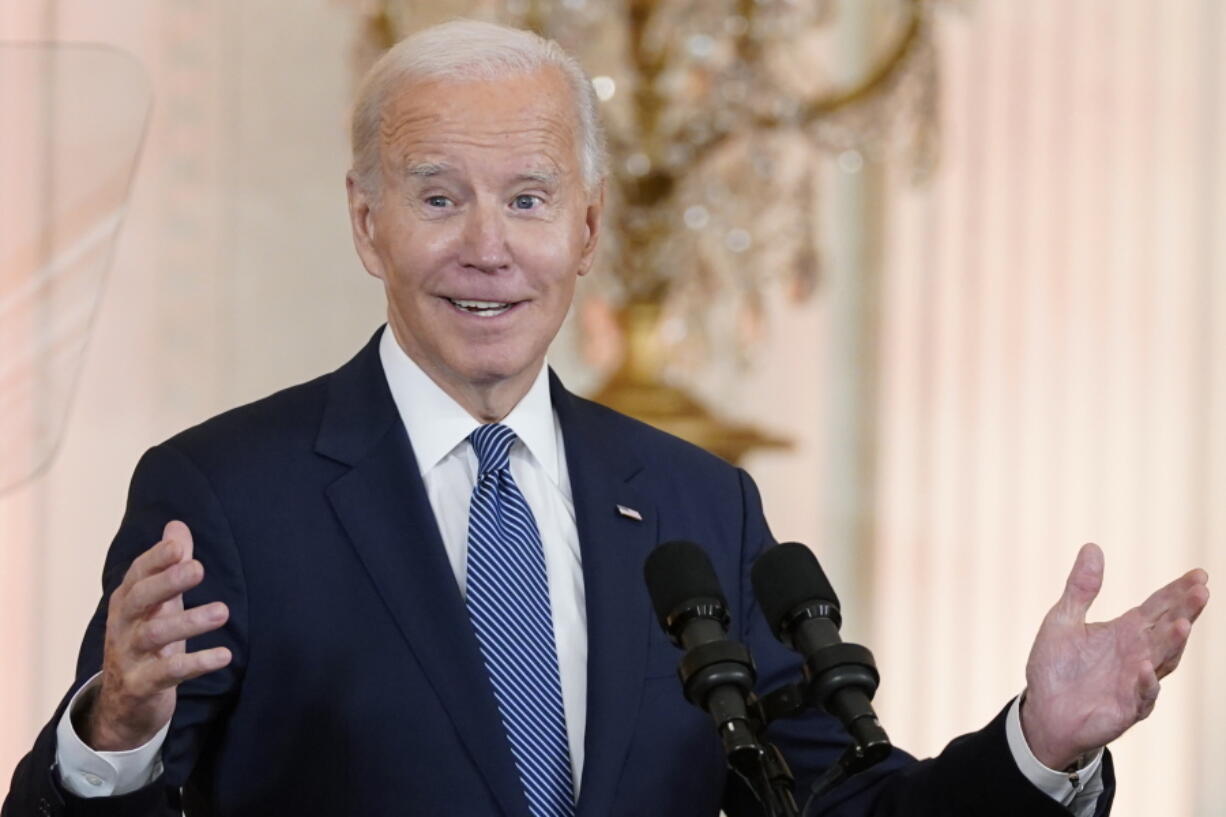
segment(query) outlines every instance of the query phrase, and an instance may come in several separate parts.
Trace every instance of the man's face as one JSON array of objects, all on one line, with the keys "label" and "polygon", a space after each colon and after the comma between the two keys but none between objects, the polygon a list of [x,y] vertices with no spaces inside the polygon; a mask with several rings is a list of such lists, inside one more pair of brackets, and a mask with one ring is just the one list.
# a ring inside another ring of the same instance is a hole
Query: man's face
[{"label": "man's face", "polygon": [[404,350],[437,382],[454,395],[509,382],[531,383],[570,305],[578,276],[589,270],[595,245],[602,197],[598,191],[589,195],[583,184],[570,90],[558,70],[546,69],[533,74],[488,81],[426,81],[409,84],[387,104],[380,136],[382,192],[374,201],[350,179],[350,209],[358,251],[368,271],[384,281],[389,303],[389,320]]}]

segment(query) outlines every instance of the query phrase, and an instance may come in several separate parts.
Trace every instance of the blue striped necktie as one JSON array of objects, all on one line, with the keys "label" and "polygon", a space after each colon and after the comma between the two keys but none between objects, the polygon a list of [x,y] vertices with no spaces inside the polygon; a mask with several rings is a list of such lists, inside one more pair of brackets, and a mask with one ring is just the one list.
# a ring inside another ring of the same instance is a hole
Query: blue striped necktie
[{"label": "blue striped necktie", "polygon": [[479,473],[470,504],[467,564],[467,606],[493,688],[501,718],[533,817],[571,817],[574,812],[573,780],[542,542],[533,514],[509,471],[509,449],[517,437],[511,429],[498,423],[479,426],[469,437],[479,461]]}]

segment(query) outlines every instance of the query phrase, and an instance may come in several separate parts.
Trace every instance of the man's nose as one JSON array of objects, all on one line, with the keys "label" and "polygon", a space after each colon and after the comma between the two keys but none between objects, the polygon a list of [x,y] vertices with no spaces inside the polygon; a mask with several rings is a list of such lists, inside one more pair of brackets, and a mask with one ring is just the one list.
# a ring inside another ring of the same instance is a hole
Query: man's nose
[{"label": "man's nose", "polygon": [[464,265],[490,274],[510,266],[511,256],[507,241],[507,233],[504,217],[495,204],[479,203],[469,209],[465,222],[460,253],[460,262]]}]

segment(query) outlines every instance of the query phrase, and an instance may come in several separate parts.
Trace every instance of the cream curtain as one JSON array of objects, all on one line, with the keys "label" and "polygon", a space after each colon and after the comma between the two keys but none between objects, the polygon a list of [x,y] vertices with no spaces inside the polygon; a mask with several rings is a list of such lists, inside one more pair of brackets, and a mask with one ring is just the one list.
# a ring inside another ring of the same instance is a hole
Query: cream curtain
[{"label": "cream curtain", "polygon": [[[1041,616],[1058,595],[1079,543],[1096,540],[1107,551],[1106,587],[1093,613],[1111,618],[1193,565],[1226,576],[1226,246],[1221,125],[1226,104],[1226,11],[1217,0],[1026,0],[979,0],[968,15],[947,15],[942,22],[944,157],[939,177],[923,191],[896,180],[883,291],[877,566],[871,587],[877,652],[888,678],[880,698],[883,717],[902,745],[930,754],[957,732],[980,726],[1020,684],[1027,649]],[[1156,713],[1115,746],[1120,783],[1115,815],[1226,815],[1222,769],[1226,710],[1217,683],[1226,668],[1220,598],[1199,623],[1184,666],[1166,682]]]}]

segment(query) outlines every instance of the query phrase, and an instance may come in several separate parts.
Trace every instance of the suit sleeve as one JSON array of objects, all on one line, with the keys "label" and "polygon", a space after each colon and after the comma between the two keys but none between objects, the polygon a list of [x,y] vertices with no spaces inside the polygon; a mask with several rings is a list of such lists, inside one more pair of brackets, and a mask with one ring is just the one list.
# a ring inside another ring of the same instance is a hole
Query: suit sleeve
[{"label": "suit sleeve", "polygon": [[[897,748],[884,762],[841,783],[815,803],[811,814],[823,817],[1070,817],[1067,810],[1024,778],[1009,749],[1005,726],[1007,707],[980,731],[955,738],[937,757],[919,761]],[[758,694],[763,694],[783,684],[799,680],[799,659],[773,638],[753,595],[749,569],[761,551],[775,544],[763,514],[758,490],[748,474],[740,472],[744,511],[740,588],[741,638],[750,647],[759,671]],[[842,754],[849,742],[839,722],[824,713],[808,713],[802,717],[774,722],[768,729],[768,738],[781,749],[796,776],[798,804],[803,807],[812,783]],[[724,804],[729,817],[755,817],[763,812],[740,782],[730,778]],[[1104,817],[1109,813],[1114,791],[1114,777],[1109,752],[1103,756],[1104,788],[1094,817]],[[883,668],[883,675],[889,684],[889,668]]]},{"label": "suit sleeve", "polygon": [[[106,556],[102,580],[102,597],[88,624],[77,661],[76,678],[32,748],[16,768],[0,817],[165,817],[181,815],[181,788],[190,784],[191,773],[238,694],[247,657],[247,606],[242,567],[223,506],[205,474],[180,450],[167,442],[146,452],[133,474],[124,518]],[[122,796],[84,799],[74,796],[61,786],[56,768],[56,725],[73,694],[101,669],[107,608],[111,592],[120,584],[132,560],[161,540],[164,524],[173,519],[183,520],[192,532],[195,556],[204,566],[204,581],[184,595],[186,608],[219,600],[229,605],[230,619],[222,629],[187,641],[189,652],[220,645],[230,648],[233,658],[228,666],[179,686],[176,708],[162,752],[163,775],[144,788]]]}]

